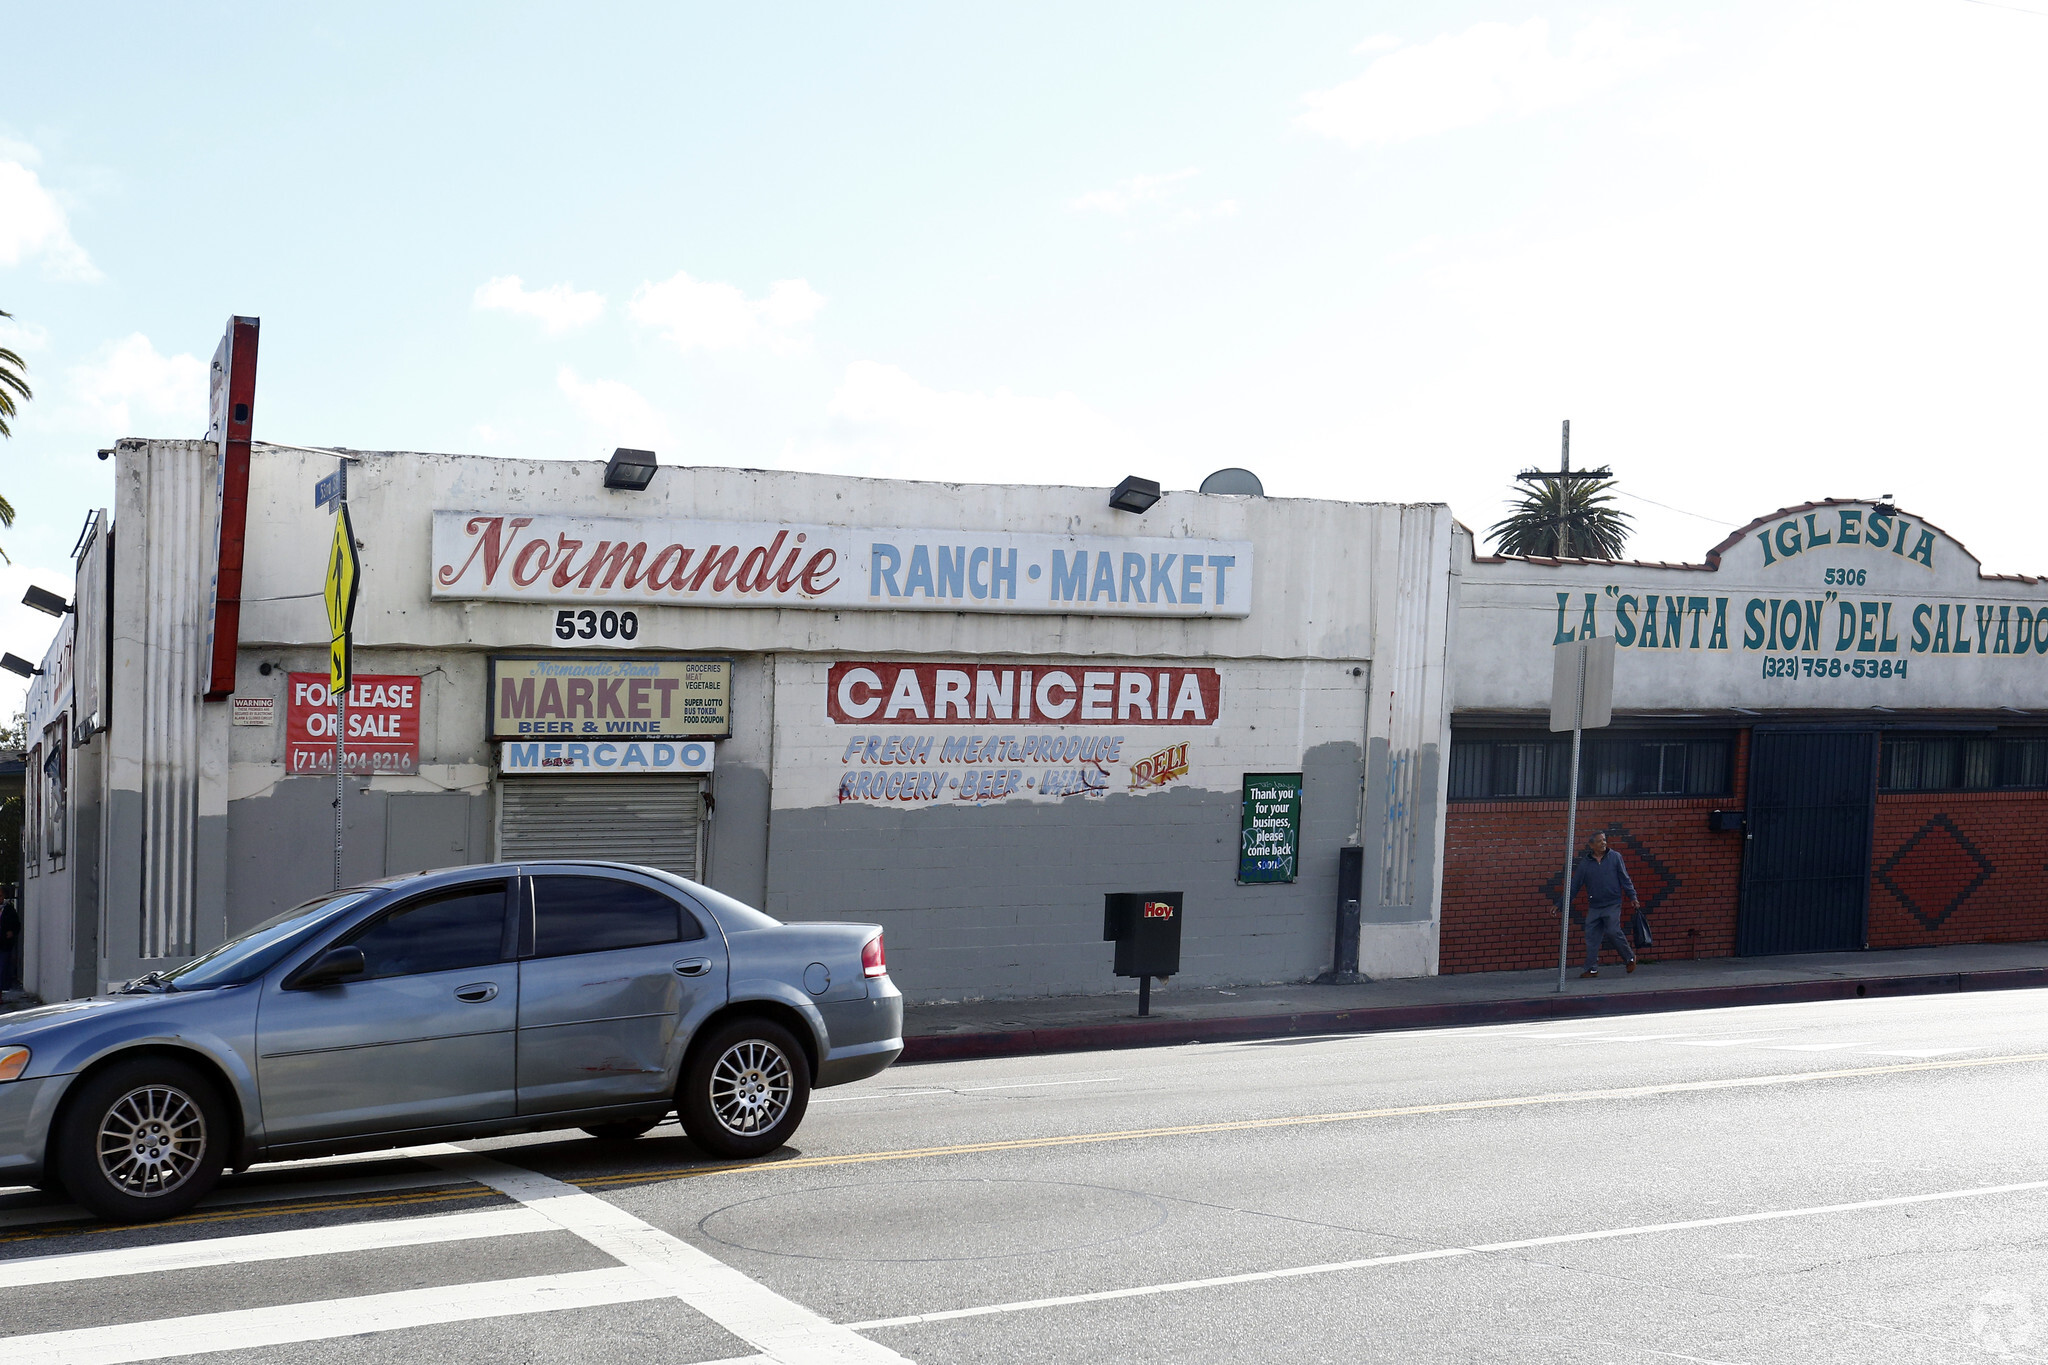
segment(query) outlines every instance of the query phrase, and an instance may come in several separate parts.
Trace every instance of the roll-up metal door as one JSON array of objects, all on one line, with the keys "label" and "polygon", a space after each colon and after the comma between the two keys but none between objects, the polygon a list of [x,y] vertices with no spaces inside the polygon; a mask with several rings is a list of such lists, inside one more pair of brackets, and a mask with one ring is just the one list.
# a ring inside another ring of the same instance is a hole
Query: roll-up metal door
[{"label": "roll-up metal door", "polygon": [[697,880],[701,869],[702,779],[682,776],[559,776],[540,778],[507,778],[500,781],[499,856],[501,860],[595,859],[644,864]]}]

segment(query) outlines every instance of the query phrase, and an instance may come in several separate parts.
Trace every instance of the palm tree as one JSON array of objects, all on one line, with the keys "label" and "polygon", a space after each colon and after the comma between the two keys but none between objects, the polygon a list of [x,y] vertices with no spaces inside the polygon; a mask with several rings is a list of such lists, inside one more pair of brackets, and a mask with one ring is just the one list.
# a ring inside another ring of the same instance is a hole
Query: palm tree
[{"label": "palm tree", "polygon": [[1613,560],[1621,557],[1629,534],[1630,515],[1611,505],[1615,481],[1571,478],[1551,478],[1523,491],[1510,514],[1488,529],[1495,541],[1497,554]]},{"label": "palm tree", "polygon": [[[20,355],[8,348],[0,347],[0,437],[12,437],[6,419],[16,415],[18,410],[15,394],[19,394],[21,401],[32,398],[32,391],[23,377],[26,366]],[[15,512],[8,500],[0,496],[0,526],[11,527],[15,518]],[[0,548],[0,559],[11,564],[11,558]],[[0,309],[0,319],[12,317],[10,313]]]},{"label": "palm tree", "polygon": [[[17,409],[14,393],[18,393],[23,401],[32,398],[32,393],[22,374],[27,366],[19,354],[0,346],[0,437],[11,437],[11,432],[5,419],[16,415]],[[0,319],[11,318],[10,313],[0,309]],[[11,523],[11,511],[5,520]]]}]

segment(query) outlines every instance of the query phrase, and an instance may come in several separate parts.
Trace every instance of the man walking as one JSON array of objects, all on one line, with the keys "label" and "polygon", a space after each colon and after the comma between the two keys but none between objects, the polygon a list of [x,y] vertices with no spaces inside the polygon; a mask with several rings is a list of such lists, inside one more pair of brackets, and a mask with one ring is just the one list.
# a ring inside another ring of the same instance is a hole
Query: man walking
[{"label": "man walking", "polygon": [[20,955],[22,920],[14,899],[10,895],[0,902],[0,995],[17,985],[17,969]]},{"label": "man walking", "polygon": [[1621,910],[1624,898],[1631,909],[1638,907],[1637,895],[1619,850],[1610,850],[1605,832],[1594,833],[1587,853],[1578,858],[1565,901],[1568,908],[1580,888],[1586,889],[1588,906],[1585,919],[1586,963],[1581,979],[1599,976],[1599,954],[1610,940],[1621,952],[1627,972],[1632,973],[1637,965],[1634,950],[1621,927]]}]

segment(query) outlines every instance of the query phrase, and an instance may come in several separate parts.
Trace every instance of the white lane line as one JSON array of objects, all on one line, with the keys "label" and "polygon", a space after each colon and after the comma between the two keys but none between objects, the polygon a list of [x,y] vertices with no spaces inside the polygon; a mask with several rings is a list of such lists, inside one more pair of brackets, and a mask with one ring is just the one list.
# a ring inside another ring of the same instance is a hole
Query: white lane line
[{"label": "white lane line", "polygon": [[1121,1077],[1092,1077],[1087,1078],[992,1084],[986,1085],[880,1092],[813,1099],[812,1104],[948,1095],[1023,1088],[1040,1088],[1072,1085],[1109,1083],[1119,1081]]},{"label": "white lane line", "polygon": [[855,1332],[1063,1306],[1111,1301],[1436,1260],[1458,1258],[1609,1239],[1811,1217],[2026,1192],[2048,1190],[2048,1180],[1846,1203],[1546,1236],[1463,1247],[1451,1247],[1329,1263],[950,1310],[847,1324]]},{"label": "white lane line", "polygon": [[[425,1170],[293,1184],[255,1186],[230,1186],[204,1198],[195,1207],[200,1210],[275,1202],[328,1199],[458,1184],[443,1171]],[[0,1229],[21,1226],[87,1221],[95,1217],[78,1206],[66,1203],[0,1210]]]},{"label": "white lane line", "polygon": [[1708,1039],[1674,1040],[1669,1046],[1711,1047],[1760,1046],[1773,1035],[1764,1035],[1759,1037],[1715,1038]]},{"label": "white lane line", "polygon": [[1888,1050],[1871,1050],[1871,1055],[1922,1058],[1934,1057],[1975,1050],[1969,1047],[1959,1047],[1955,1048]]},{"label": "white lane line", "polygon": [[701,1250],[572,1185],[480,1155],[466,1154],[434,1158],[444,1169],[495,1188],[574,1233],[642,1277],[659,1294],[674,1297],[782,1365],[910,1365],[903,1356],[776,1293]]},{"label": "white lane line", "polygon": [[391,1330],[665,1298],[664,1290],[630,1268],[607,1269],[465,1284],[12,1337],[0,1337],[8,1365],[126,1365],[131,1362],[330,1339]]},{"label": "white lane line", "polygon": [[301,1229],[13,1260],[0,1262],[0,1289],[258,1262],[558,1231],[554,1223],[529,1208],[511,1207],[461,1213]]}]

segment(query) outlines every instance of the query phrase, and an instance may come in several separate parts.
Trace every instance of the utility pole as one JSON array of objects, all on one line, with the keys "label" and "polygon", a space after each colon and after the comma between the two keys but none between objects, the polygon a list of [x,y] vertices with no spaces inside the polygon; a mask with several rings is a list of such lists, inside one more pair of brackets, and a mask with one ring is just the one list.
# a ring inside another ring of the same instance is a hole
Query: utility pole
[{"label": "utility pole", "polygon": [[1569,463],[1570,420],[1563,419],[1561,466],[1558,471],[1542,471],[1532,468],[1516,474],[1516,480],[1562,485],[1558,492],[1556,525],[1559,558],[1570,558],[1570,490],[1574,481],[1599,481],[1613,478],[1611,469],[1605,465],[1595,470],[1573,471]]}]

